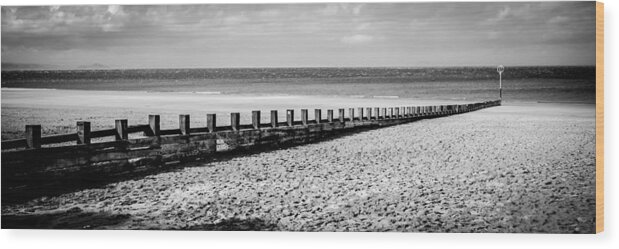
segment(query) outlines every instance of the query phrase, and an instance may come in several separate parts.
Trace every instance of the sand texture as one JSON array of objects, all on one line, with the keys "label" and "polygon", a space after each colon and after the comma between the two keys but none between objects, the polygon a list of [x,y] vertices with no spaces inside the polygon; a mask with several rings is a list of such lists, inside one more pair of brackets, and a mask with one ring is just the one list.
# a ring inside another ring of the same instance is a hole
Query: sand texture
[{"label": "sand texture", "polygon": [[465,114],[422,121],[364,132],[323,142],[239,157],[158,174],[58,196],[40,198],[20,205],[3,205],[2,210],[2,227],[26,225],[52,228],[154,229],[241,230],[330,231],[477,232],[576,233],[593,233],[595,228],[595,119],[592,105],[531,104],[495,107]]}]

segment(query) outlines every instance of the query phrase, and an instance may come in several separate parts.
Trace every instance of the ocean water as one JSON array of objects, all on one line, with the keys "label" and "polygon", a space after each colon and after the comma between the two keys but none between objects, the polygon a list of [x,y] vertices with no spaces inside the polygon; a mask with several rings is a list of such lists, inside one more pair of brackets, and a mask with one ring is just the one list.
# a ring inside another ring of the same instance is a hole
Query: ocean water
[{"label": "ocean water", "polygon": [[[494,67],[446,67],[444,68],[232,68],[210,69],[143,69],[121,70],[54,70],[2,71],[2,87],[132,91],[172,92],[190,92],[210,94],[304,95],[347,96],[381,98],[401,98],[451,100],[485,100],[498,98],[499,76]],[[564,102],[595,103],[595,67],[507,67],[502,77],[504,102]]]}]

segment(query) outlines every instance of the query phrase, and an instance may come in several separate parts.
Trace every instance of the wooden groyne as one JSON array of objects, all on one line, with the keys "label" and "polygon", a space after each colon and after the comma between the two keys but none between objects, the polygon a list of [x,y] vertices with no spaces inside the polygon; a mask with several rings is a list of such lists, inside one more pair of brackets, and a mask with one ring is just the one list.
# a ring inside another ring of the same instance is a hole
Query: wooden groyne
[{"label": "wooden groyne", "polygon": [[[307,109],[301,109],[301,120],[295,120],[294,110],[286,110],[286,120],[280,123],[277,110],[270,111],[270,123],[260,123],[262,112],[252,111],[252,124],[240,124],[240,113],[230,113],[230,126],[216,126],[216,114],[206,114],[207,127],[190,127],[190,115],[179,115],[179,128],[161,130],[159,115],[149,115],[148,124],[132,126],[127,126],[127,120],[115,120],[115,128],[111,129],[92,131],[90,122],[78,121],[76,133],[50,136],[41,136],[41,125],[26,125],[25,139],[2,141],[2,196],[3,200],[42,188],[48,188],[54,184],[75,181],[93,181],[162,169],[178,163],[207,159],[220,153],[273,147],[274,148],[309,143],[351,132],[405,123],[422,119],[441,117],[478,110],[484,108],[501,105],[500,100],[458,105],[414,106],[383,108],[362,108],[338,109],[336,117],[333,109],[327,111],[325,120],[321,109],[315,109],[311,121]],[[106,137],[115,140],[107,142],[91,143],[92,139]],[[131,133],[141,133],[145,137],[129,139]]]}]

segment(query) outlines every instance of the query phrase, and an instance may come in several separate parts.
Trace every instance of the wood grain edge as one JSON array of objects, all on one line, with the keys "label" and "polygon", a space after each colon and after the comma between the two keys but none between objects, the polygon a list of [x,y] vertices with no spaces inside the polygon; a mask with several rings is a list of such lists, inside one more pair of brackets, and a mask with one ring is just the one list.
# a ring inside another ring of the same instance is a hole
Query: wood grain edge
[{"label": "wood grain edge", "polygon": [[604,4],[601,2],[596,2],[596,233],[600,233],[604,231]]}]

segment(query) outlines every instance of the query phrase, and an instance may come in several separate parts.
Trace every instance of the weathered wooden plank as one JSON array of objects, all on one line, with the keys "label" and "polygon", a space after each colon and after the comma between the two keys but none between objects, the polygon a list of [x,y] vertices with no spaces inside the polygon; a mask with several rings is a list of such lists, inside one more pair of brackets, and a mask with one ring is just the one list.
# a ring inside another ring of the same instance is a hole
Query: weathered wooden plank
[{"label": "weathered wooden plank", "polygon": [[308,124],[308,110],[306,109],[301,109],[301,121],[303,126],[307,126]]},{"label": "weathered wooden plank", "polygon": [[287,117],[286,121],[287,119],[287,125],[289,126],[293,126],[294,124],[294,110],[292,109],[288,109],[287,112],[286,119]]},{"label": "weathered wooden plank", "polygon": [[180,115],[179,116],[179,128],[182,135],[188,135],[191,133],[190,128],[190,115],[186,114],[182,114]]},{"label": "weathered wooden plank", "polygon": [[208,127],[199,127],[195,128],[190,128],[190,134],[201,133],[205,133],[209,132],[209,131]]},{"label": "weathered wooden plank", "polygon": [[159,133],[161,136],[172,135],[180,135],[182,134],[180,129],[168,129],[164,130],[160,130]]},{"label": "weathered wooden plank", "polygon": [[114,128],[115,134],[115,139],[118,140],[127,140],[128,138],[128,129],[127,131],[128,125],[128,120],[126,119],[122,119],[118,120],[115,120],[115,130]]},{"label": "weathered wooden plank", "polygon": [[231,120],[231,124],[232,130],[237,131],[241,130],[240,129],[240,113],[231,113],[230,116]]},{"label": "weathered wooden plank", "polygon": [[355,119],[355,117],[354,108],[349,108],[349,113],[348,111],[349,115],[349,119],[350,121],[354,121]]},{"label": "weathered wooden plank", "polygon": [[26,133],[25,131],[26,139],[26,144],[28,148],[41,148],[41,125],[26,125]]},{"label": "weathered wooden plank", "polygon": [[132,125],[134,126],[129,126],[127,127],[127,131],[128,133],[145,132],[145,133],[149,131],[150,129],[149,125]]},{"label": "weathered wooden plank", "polygon": [[314,112],[314,119],[316,124],[320,124],[322,120],[321,109],[315,109]]},{"label": "weathered wooden plank", "polygon": [[87,121],[78,121],[77,124],[77,133],[78,137],[77,142],[79,144],[90,144],[91,140],[91,123]]},{"label": "weathered wooden plank", "polygon": [[18,139],[14,140],[8,140],[2,141],[2,150],[13,149],[20,148],[24,148],[28,146],[27,141],[26,139]]},{"label": "weathered wooden plank", "polygon": [[259,110],[256,110],[252,111],[252,125],[253,129],[260,129],[261,116],[261,112]]},{"label": "weathered wooden plank", "polygon": [[364,117],[364,108],[360,108],[362,107],[358,108],[358,116],[357,120],[359,121],[363,121]]},{"label": "weathered wooden plank", "polygon": [[207,131],[211,133],[216,132],[217,128],[216,123],[216,114],[207,114]]},{"label": "weathered wooden plank", "polygon": [[276,110],[271,110],[270,119],[271,120],[271,124],[272,128],[277,128],[279,126],[278,119],[278,111]]},{"label": "weathered wooden plank", "polygon": [[147,133],[146,131],[146,135],[151,136],[160,136],[160,116],[158,115],[149,115],[149,129]]},{"label": "weathered wooden plank", "polygon": [[333,123],[334,122],[333,115],[333,111],[332,109],[328,109],[327,112],[327,119],[329,123]]}]

